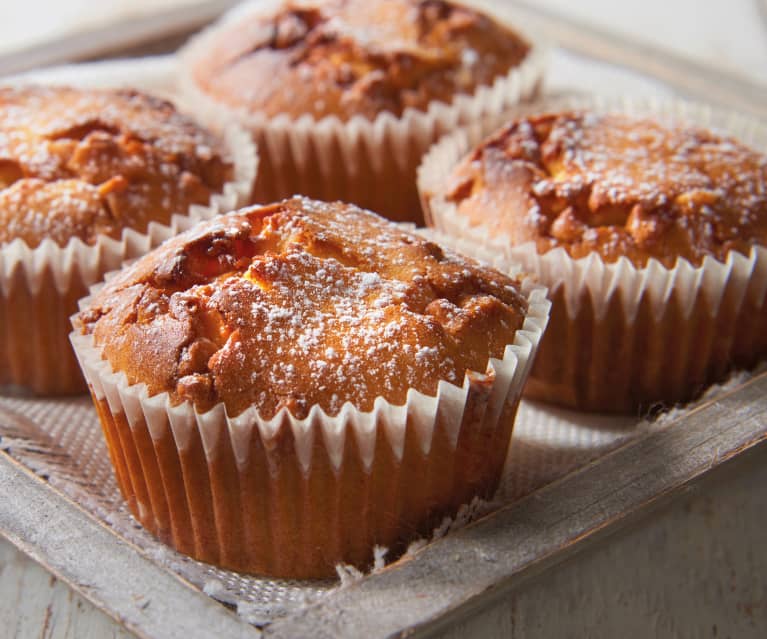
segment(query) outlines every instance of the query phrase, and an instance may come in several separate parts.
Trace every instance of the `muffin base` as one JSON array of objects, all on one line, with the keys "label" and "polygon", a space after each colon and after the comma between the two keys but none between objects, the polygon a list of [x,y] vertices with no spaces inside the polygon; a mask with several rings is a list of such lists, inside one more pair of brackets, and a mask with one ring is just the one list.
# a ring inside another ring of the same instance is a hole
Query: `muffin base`
[{"label": "muffin base", "polygon": [[119,267],[124,260],[138,257],[196,220],[208,218],[240,205],[248,198],[254,181],[258,161],[255,149],[249,135],[234,127],[226,130],[225,139],[234,161],[235,178],[225,185],[221,193],[213,195],[208,206],[192,205],[187,216],[175,215],[168,226],[152,222],[145,234],[126,228],[120,241],[102,235],[93,245],[86,245],[76,237],[63,248],[48,239],[33,249],[19,239],[0,247],[0,384],[40,395],[60,395],[84,393],[87,387],[69,341],[70,317],[77,309],[77,301],[87,295],[89,287],[103,278],[106,273]]},{"label": "muffin base", "polygon": [[[731,251],[723,263],[708,256],[698,268],[681,259],[670,269],[653,260],[640,269],[624,258],[606,265],[597,254],[575,260],[562,247],[540,255],[533,243],[511,247],[495,229],[472,225],[457,213],[456,206],[440,197],[440,186],[458,162],[475,145],[502,122],[496,119],[457,132],[433,146],[419,169],[419,187],[428,223],[446,234],[471,240],[464,252],[496,252],[505,263],[517,263],[549,287],[553,304],[550,322],[525,391],[525,396],[572,408],[596,412],[641,413],[656,406],[666,406],[694,399],[707,385],[722,380],[729,370],[752,367],[767,354],[767,248],[755,246],[748,257]],[[522,107],[506,115],[504,120],[523,114],[563,109],[586,108],[660,117],[725,130],[745,142],[764,149],[767,144],[767,128],[749,118],[679,101],[647,101],[615,98],[581,97]]]},{"label": "muffin base", "polygon": [[88,284],[75,274],[71,283],[63,292],[58,290],[51,268],[45,269],[39,276],[36,291],[30,290],[23,268],[17,268],[4,281],[4,285],[0,293],[0,363],[0,386],[19,388],[38,394],[64,395],[82,393],[88,390],[66,334],[60,327],[67,326],[72,309],[77,307],[77,300],[87,294]]},{"label": "muffin base", "polygon": [[[299,194],[327,201],[339,200],[353,203],[378,213],[393,221],[423,224],[423,216],[416,186],[416,171],[423,155],[441,136],[471,122],[499,113],[519,102],[532,99],[538,94],[547,57],[546,46],[540,39],[523,36],[532,44],[529,53],[521,63],[496,79],[492,86],[481,86],[472,94],[457,94],[451,104],[434,101],[424,111],[409,109],[399,118],[384,112],[372,120],[357,116],[346,122],[335,116],[329,116],[317,121],[309,113],[295,120],[283,115],[271,118],[244,108],[230,107],[199,88],[193,76],[194,60],[208,54],[207,42],[216,35],[218,25],[214,25],[192,40],[180,53],[180,84],[183,100],[211,129],[233,120],[252,132],[262,159],[252,197],[254,203],[267,203]],[[483,8],[501,22],[511,22],[502,8]],[[268,11],[271,4],[267,4],[261,11]],[[244,10],[236,8],[235,15]]]},{"label": "muffin base", "polygon": [[[652,409],[687,402],[695,398],[710,384],[724,379],[730,370],[751,368],[767,355],[767,297],[764,290],[765,277],[758,274],[767,267],[767,251],[758,246],[748,258],[733,252],[727,261],[735,264],[728,274],[722,291],[710,292],[702,287],[693,293],[693,302],[687,301],[688,291],[672,290],[659,316],[651,296],[645,293],[634,311],[628,315],[619,292],[604,299],[585,289],[570,311],[566,298],[566,283],[551,289],[552,312],[548,328],[525,391],[526,397],[585,411],[641,414]],[[718,263],[706,265],[711,270],[726,271],[728,266]]]},{"label": "muffin base", "polygon": [[392,556],[405,549],[407,543],[425,534],[476,496],[491,497],[500,480],[522,388],[547,319],[549,305],[543,289],[526,283],[529,305],[528,316],[501,360],[490,359],[487,374],[468,373],[461,388],[441,380],[435,398],[410,390],[405,405],[395,407],[379,396],[371,413],[362,412],[347,403],[337,416],[328,416],[316,405],[302,421],[283,410],[270,420],[261,419],[254,407],[234,418],[227,416],[222,404],[201,415],[187,402],[173,406],[167,393],[149,397],[144,384],[129,385],[124,375],[113,372],[89,336],[71,334],[72,341],[89,385],[100,419],[121,490],[132,513],[149,531],[174,548],[197,559],[239,571],[283,577],[314,578],[333,576],[338,562],[366,568],[373,564],[375,545],[389,547]]},{"label": "muffin base", "polygon": [[487,499],[497,490],[518,401],[506,409],[504,418],[497,428],[462,428],[457,447],[452,447],[444,430],[437,428],[429,453],[424,454],[412,425],[406,432],[401,460],[393,453],[380,429],[376,437],[376,462],[366,471],[355,439],[345,442],[340,468],[335,469],[322,443],[312,446],[309,474],[302,473],[296,455],[293,431],[286,424],[268,441],[257,435],[250,441],[246,464],[238,467],[231,442],[223,441],[214,456],[206,456],[200,433],[195,431],[183,452],[177,448],[170,429],[154,440],[145,420],[130,425],[124,413],[112,413],[104,399],[96,402],[121,491],[133,515],[159,540],[201,561],[243,572],[299,578],[333,577],[338,562],[370,569],[375,545],[387,547],[391,558],[404,552],[407,541],[426,535],[446,517],[476,496]]}]

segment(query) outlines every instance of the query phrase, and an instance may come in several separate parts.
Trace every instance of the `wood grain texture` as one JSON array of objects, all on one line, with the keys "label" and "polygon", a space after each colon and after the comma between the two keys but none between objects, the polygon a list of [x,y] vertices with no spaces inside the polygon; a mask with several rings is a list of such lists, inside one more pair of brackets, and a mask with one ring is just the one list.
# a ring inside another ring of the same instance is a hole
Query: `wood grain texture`
[{"label": "wood grain texture", "polygon": [[737,637],[741,639],[761,639],[767,627],[767,552],[763,549],[767,515],[767,447],[745,460],[737,459],[715,471],[702,483],[659,511],[636,522],[609,539],[564,562],[561,566],[517,587],[470,618],[445,627],[438,635],[444,639],[471,637],[502,637],[513,639],[536,637],[591,637],[595,639],[663,637],[694,639],[701,637]]},{"label": "wood grain texture", "polygon": [[135,639],[135,635],[117,625],[115,621],[96,608],[4,539],[0,538],[0,638],[5,639]]},{"label": "wood grain texture", "polygon": [[[729,482],[698,484],[709,467],[730,467],[722,462],[746,447],[764,463],[765,410],[759,404],[767,389],[763,378],[742,397],[724,398],[660,438],[652,437],[577,474],[571,487],[561,482],[500,514],[496,528],[489,519],[422,552],[419,557],[347,589],[323,606],[307,610],[268,629],[274,636],[395,636],[403,634],[445,633],[451,639],[463,636],[679,636],[762,636],[765,625],[764,552],[759,553],[764,525],[764,473],[753,463],[735,482]],[[132,637],[121,624],[141,629],[142,637],[185,637],[254,636],[258,634],[206,597],[192,591],[163,571],[147,571],[143,558],[132,549],[117,549],[117,559],[98,532],[89,548],[93,523],[37,508],[38,519],[11,521],[15,542],[60,573],[65,562],[70,586],[0,540],[0,637]],[[663,52],[539,11],[538,18],[548,24],[548,33],[574,51],[661,78],[682,93],[764,115],[767,110],[764,89],[743,78],[719,75],[678,56],[666,56]],[[30,497],[39,506],[48,502],[48,495],[28,488],[38,481],[27,475],[17,484],[8,480],[17,476],[0,462],[0,504],[24,510]],[[132,574],[133,561],[139,563],[153,602],[143,611],[144,599],[129,601],[125,575]],[[86,546],[83,556],[66,556],[73,537]],[[89,600],[111,609],[120,622],[95,609]],[[229,615],[229,633],[217,624],[221,614]],[[51,524],[66,535],[49,538]],[[84,576],[96,573],[95,584]],[[681,496],[692,485],[693,495]]]},{"label": "wood grain texture", "polygon": [[[662,51],[668,51],[724,72],[733,72],[767,84],[767,32],[759,18],[759,6],[765,0],[728,0],[724,2],[703,2],[696,0],[625,0],[619,2],[607,2],[603,0],[535,0],[534,6],[544,8],[565,18],[572,18],[615,34],[648,44]],[[530,4],[532,0],[521,0]]]},{"label": "wood grain texture", "polygon": [[[107,56],[118,51],[145,55],[149,52],[157,50],[157,43],[162,42],[161,50],[168,51],[169,46],[174,48],[180,43],[178,37],[185,37],[209,23],[234,4],[237,0],[206,0],[177,7],[171,6],[150,8],[152,3],[147,3],[143,10],[130,11],[132,3],[126,2],[114,8],[110,21],[109,11],[102,12],[101,20],[91,24],[84,20],[85,25],[71,24],[68,28],[54,29],[49,39],[31,44],[23,48],[0,54],[0,76],[48,65]],[[56,2],[57,7],[65,3]],[[125,13],[118,13],[121,7]]]},{"label": "wood grain texture", "polygon": [[[739,110],[761,117],[767,117],[767,87],[745,76],[721,71],[682,55],[661,50],[652,45],[609,32],[572,18],[564,18],[531,3],[514,0],[509,2],[517,16],[528,25],[568,50],[598,60],[608,61],[612,64],[635,70],[668,84],[685,96]],[[480,4],[489,0],[475,0]]]},{"label": "wood grain texture", "polygon": [[767,0],[755,0],[757,7],[762,23],[762,27],[765,34],[767,34]]},{"label": "wood grain texture", "polygon": [[[628,445],[536,493],[425,548],[411,560],[399,562],[380,573],[347,588],[321,603],[265,629],[267,635],[277,637],[303,636],[309,633],[316,637],[354,637],[364,633],[369,639],[427,632],[468,614],[485,598],[502,595],[521,580],[545,571],[600,538],[600,534],[616,531],[633,517],[658,505],[704,477],[707,472],[744,451],[767,446],[767,404],[762,400],[767,392],[767,374],[762,374],[738,389],[684,415],[671,426]],[[387,611],[371,618],[370,609]]]},{"label": "wood grain texture", "polygon": [[48,572],[67,584],[74,591],[114,618],[122,626],[142,639],[157,638],[199,639],[213,637],[252,639],[259,636],[258,630],[246,624],[217,602],[143,556],[131,545],[119,539],[108,529],[3,453],[0,455],[0,533],[24,553],[44,566]]}]

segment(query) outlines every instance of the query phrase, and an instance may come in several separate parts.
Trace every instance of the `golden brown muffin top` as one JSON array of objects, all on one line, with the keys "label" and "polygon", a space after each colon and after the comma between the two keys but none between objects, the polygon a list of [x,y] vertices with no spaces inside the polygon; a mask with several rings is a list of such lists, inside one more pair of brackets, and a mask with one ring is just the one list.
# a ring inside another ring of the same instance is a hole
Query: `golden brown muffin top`
[{"label": "golden brown muffin top", "polygon": [[512,245],[535,241],[540,253],[562,246],[576,259],[596,251],[608,263],[625,256],[640,267],[653,257],[670,268],[679,256],[698,266],[707,254],[723,261],[731,249],[748,255],[753,244],[767,245],[767,157],[733,140],[705,130],[683,126],[665,126],[657,121],[613,114],[601,115],[583,112],[567,112],[520,119],[503,128],[478,147],[455,168],[447,184],[447,198],[472,222],[509,235]]},{"label": "golden brown muffin top", "polygon": [[523,322],[527,304],[516,280],[446,250],[371,213],[343,203],[322,203],[298,197],[272,205],[248,208],[203,223],[170,240],[122,272],[95,295],[76,321],[78,331],[91,334],[114,370],[125,372],[130,383],[146,383],[151,394],[168,391],[175,402],[189,400],[202,412],[222,401],[232,417],[254,404],[267,419],[284,407],[301,419],[316,403],[329,414],[336,414],[347,400],[361,410],[370,411],[377,395],[401,406],[410,387],[434,396],[440,379],[461,385],[467,371],[486,372],[489,357],[501,357]]},{"label": "golden brown muffin top", "polygon": [[82,90],[64,87],[31,86],[23,88],[0,88],[0,244],[20,238],[33,248],[49,237],[63,247],[74,236],[92,245],[100,234],[119,239],[125,227],[145,232],[150,221],[168,223],[173,214],[186,214],[191,204],[208,204],[212,194],[222,191],[224,183],[232,179],[233,169],[219,141],[176,111],[170,103],[132,90]]},{"label": "golden brown muffin top", "polygon": [[520,63],[530,48],[520,36],[477,11],[449,2],[433,0],[317,0],[308,2],[285,2],[269,14],[254,14],[222,26],[209,43],[209,50],[195,62],[194,77],[201,88],[225,103],[272,116],[283,114],[296,118],[308,113],[317,119],[333,114],[346,121],[356,115],[372,119],[383,111],[400,116],[408,107],[424,111],[432,100],[450,102],[456,94],[473,92],[478,86],[491,85],[495,79]]}]

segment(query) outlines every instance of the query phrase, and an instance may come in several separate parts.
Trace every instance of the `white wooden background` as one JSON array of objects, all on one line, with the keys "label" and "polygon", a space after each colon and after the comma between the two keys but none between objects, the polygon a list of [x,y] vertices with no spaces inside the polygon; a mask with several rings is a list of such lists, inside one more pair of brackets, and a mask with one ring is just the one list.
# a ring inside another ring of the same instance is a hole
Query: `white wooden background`
[{"label": "white wooden background", "polygon": [[534,4],[552,9],[558,13],[652,44],[658,48],[682,54],[711,66],[740,74],[767,84],[767,0],[530,0]]},{"label": "white wooden background", "polygon": [[[479,632],[487,636],[525,637],[536,636],[647,636],[648,629],[661,636],[767,636],[767,591],[764,580],[753,575],[754,552],[765,553],[761,545],[765,521],[739,517],[741,513],[765,511],[764,488],[767,476],[762,468],[751,475],[736,475],[709,494],[692,495],[677,509],[659,514],[657,520],[620,536],[617,540],[560,569],[556,579],[536,584],[481,619],[469,620],[446,633],[452,639]],[[608,29],[767,85],[767,0],[530,0],[559,14]],[[132,636],[0,537],[0,638],[125,639]],[[0,0],[0,54],[109,22],[117,17],[133,16],[174,5],[193,5],[196,0]],[[696,557],[701,566],[681,580],[669,564],[669,579],[653,572],[653,556]],[[674,619],[666,612],[680,592],[698,593],[710,613],[683,621],[685,609]],[[723,571],[731,571],[731,588],[722,590],[714,578]],[[621,583],[621,574],[634,574],[634,584]],[[604,575],[604,580],[584,581],[584,574]],[[599,632],[588,624],[601,617]],[[628,565],[648,570],[614,570]],[[711,538],[712,530],[723,537]]]},{"label": "white wooden background", "polygon": [[[561,15],[572,17],[695,59],[716,67],[747,76],[767,84],[767,0],[526,0],[532,4],[547,8]],[[121,19],[141,17],[176,7],[187,9],[205,3],[205,0],[46,0],[0,0],[0,54],[110,23]]]},{"label": "white wooden background", "polygon": [[117,21],[151,15],[155,12],[175,8],[184,8],[201,2],[201,0],[82,0],[25,0],[21,2],[14,0],[0,0],[0,53],[5,53],[90,29],[106,26]]}]

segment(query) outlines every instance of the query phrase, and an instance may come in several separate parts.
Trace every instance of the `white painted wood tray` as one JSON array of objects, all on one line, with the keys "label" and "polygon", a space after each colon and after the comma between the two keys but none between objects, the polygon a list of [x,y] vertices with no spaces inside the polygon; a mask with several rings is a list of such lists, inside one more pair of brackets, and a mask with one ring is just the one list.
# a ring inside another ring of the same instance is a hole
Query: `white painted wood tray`
[{"label": "white painted wood tray", "polygon": [[[93,410],[88,399],[36,400],[0,395],[0,533],[124,628],[139,637],[166,638],[288,636],[379,637],[445,633],[459,620],[468,620],[479,608],[491,608],[531,576],[550,571],[558,564],[717,473],[720,468],[767,456],[767,373],[737,375],[725,386],[714,388],[696,406],[677,409],[652,421],[579,415],[526,403],[520,411],[503,486],[496,501],[481,519],[437,539],[380,572],[342,584],[289,582],[238,576],[184,558],[164,548],[135,526],[119,500]],[[545,92],[594,90],[638,94],[682,94],[767,118],[767,90],[734,77],[708,71],[520,5],[520,19],[560,43],[553,53]],[[13,81],[72,82],[91,86],[132,85],[173,97],[174,60],[170,56],[70,66],[35,72]]]}]

